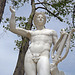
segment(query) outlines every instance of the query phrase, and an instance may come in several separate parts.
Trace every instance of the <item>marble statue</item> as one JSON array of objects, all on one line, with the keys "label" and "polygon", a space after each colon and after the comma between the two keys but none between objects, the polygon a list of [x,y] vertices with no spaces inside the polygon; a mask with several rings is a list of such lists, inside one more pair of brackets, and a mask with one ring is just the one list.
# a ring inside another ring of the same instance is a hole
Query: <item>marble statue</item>
[{"label": "marble statue", "polygon": [[[36,11],[34,18],[34,23],[37,29],[38,30],[32,31],[33,30],[28,30],[20,28],[16,28],[15,19],[15,10],[10,7],[10,10],[12,14],[11,16],[10,23],[10,29],[12,32],[22,36],[24,36],[30,39],[30,43],[31,42],[26,53],[24,63],[25,61],[24,67],[26,75],[38,75],[36,74],[41,75],[64,75],[64,72],[60,71],[62,72],[59,71],[57,65],[61,60],[60,61],[61,57],[60,59],[63,50],[62,50],[64,46],[60,47],[59,43],[63,44],[61,43],[62,41],[62,37],[66,39],[68,36],[68,34],[63,31],[63,35],[62,33],[61,36],[59,40],[58,40],[56,31],[50,29],[46,29],[44,28],[46,21],[46,17],[44,13],[43,12],[39,12],[37,13]],[[49,61],[50,54],[50,50],[53,43],[54,45],[54,47],[52,51],[52,56],[51,54],[53,61],[53,62],[51,65]],[[56,50],[57,52],[57,53],[55,56],[54,53]],[[65,41],[66,40],[64,40],[63,45]]]},{"label": "marble statue", "polygon": [[[73,33],[74,31],[75,33],[75,29],[74,27],[68,35],[67,31],[66,33],[64,29],[61,31],[61,35],[59,39],[53,48],[51,55],[53,60],[53,63],[50,63],[50,69],[51,75],[65,75],[63,71],[59,71],[57,65],[58,67],[58,63],[65,59],[69,51],[71,38]],[[65,44],[66,44],[66,50],[65,54],[61,57],[61,55],[62,55]],[[57,50],[57,51],[54,55],[55,50]]]}]

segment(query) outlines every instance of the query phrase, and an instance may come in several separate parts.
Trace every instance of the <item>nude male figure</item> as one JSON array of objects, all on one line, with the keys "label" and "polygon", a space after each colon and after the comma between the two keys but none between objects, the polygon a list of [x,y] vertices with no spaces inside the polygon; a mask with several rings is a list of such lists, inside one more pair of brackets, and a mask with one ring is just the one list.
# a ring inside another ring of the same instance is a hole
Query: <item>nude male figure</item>
[{"label": "nude male figure", "polygon": [[27,30],[20,28],[16,28],[15,23],[15,10],[10,7],[10,10],[12,14],[11,16],[10,23],[10,30],[15,33],[22,36],[28,37],[30,39],[31,43],[26,53],[25,57],[25,61],[23,62],[25,62],[24,67],[25,65],[25,71],[26,75],[37,75],[38,72],[38,75],[50,75],[50,64],[49,60],[50,54],[50,49],[52,45],[52,44],[56,44],[57,40],[57,35],[55,31],[54,30],[46,29],[45,30],[44,26],[46,22],[46,18],[44,14],[42,13],[36,13],[34,17],[34,23],[37,29],[38,30],[33,31],[31,30]]}]

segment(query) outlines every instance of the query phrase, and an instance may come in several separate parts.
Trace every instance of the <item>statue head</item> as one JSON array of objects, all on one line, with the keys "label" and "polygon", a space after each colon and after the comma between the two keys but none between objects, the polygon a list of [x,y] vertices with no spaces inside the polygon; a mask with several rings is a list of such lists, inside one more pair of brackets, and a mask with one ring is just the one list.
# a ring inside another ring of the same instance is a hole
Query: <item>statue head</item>
[{"label": "statue head", "polygon": [[34,16],[34,23],[36,27],[39,26],[44,26],[46,22],[46,17],[44,13],[45,12],[36,12]]}]

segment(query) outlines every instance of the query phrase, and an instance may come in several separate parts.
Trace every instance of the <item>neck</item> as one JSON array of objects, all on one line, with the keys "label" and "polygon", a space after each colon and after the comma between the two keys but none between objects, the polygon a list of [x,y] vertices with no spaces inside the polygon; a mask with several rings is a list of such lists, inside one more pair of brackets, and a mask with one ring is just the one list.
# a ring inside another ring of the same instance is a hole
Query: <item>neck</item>
[{"label": "neck", "polygon": [[37,26],[37,30],[40,30],[45,29],[44,26]]}]

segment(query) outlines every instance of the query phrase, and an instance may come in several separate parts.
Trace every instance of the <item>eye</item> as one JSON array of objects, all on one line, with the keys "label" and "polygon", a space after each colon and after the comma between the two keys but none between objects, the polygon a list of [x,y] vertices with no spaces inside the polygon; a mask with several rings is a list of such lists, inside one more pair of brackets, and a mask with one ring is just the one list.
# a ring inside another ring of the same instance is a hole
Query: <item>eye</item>
[{"label": "eye", "polygon": [[43,19],[45,18],[43,17],[42,17]]},{"label": "eye", "polygon": [[36,17],[39,18],[40,18],[40,16]]}]

